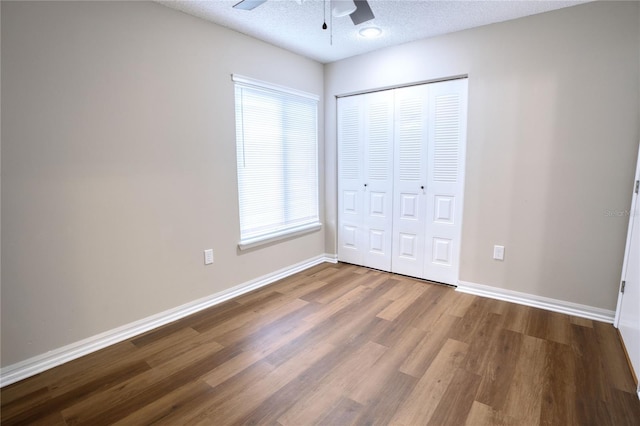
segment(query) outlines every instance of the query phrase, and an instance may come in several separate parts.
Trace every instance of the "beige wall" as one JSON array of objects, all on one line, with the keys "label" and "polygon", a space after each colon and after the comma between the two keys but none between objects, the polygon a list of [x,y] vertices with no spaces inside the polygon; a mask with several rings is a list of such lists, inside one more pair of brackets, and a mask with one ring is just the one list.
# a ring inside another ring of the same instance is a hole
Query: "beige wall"
[{"label": "beige wall", "polygon": [[[2,365],[5,366],[208,295],[324,253],[324,233],[316,233],[241,254],[236,250],[239,234],[236,188],[234,104],[231,72],[323,95],[323,67],[318,63],[157,4],[136,2],[2,3],[2,307]],[[203,266],[204,248],[214,248],[215,264]]]},{"label": "beige wall", "polygon": [[[628,217],[607,216],[607,212],[628,212],[639,133],[639,47],[638,2],[614,2],[589,4],[406,44],[330,64],[325,67],[327,224],[326,251],[335,253],[336,193],[335,95],[465,74],[469,75],[469,98],[467,160],[460,280],[615,310]],[[507,246],[503,263],[491,259],[494,243]]]}]

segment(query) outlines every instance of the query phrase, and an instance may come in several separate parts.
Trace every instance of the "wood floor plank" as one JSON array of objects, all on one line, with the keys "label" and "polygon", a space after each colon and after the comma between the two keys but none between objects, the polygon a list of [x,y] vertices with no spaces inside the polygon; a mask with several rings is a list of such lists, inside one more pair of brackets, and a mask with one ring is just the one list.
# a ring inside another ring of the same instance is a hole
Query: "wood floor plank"
[{"label": "wood floor plank", "polygon": [[520,333],[525,334],[530,314],[533,309],[527,306],[520,305],[514,304],[509,304],[508,308],[507,308],[505,324],[507,329]]},{"label": "wood floor plank", "polygon": [[[391,306],[396,305],[393,309],[394,313],[390,316],[394,320],[385,320],[379,332],[374,338],[375,341],[388,347],[392,347],[401,342],[404,336],[411,330],[418,327],[414,326],[420,322],[421,318],[425,315],[425,303],[431,296],[430,291],[423,291],[416,297],[412,294],[410,299],[399,299],[393,302],[376,316],[381,319],[385,310],[388,314]],[[398,302],[404,306],[403,311],[397,311]]]},{"label": "wood floor plank", "polygon": [[200,381],[193,381],[167,394],[116,422],[113,424],[120,426],[151,424],[156,423],[166,418],[172,414],[180,411],[192,401],[202,399],[213,396],[215,392],[212,387]]},{"label": "wood floor plank", "polygon": [[529,313],[528,320],[525,329],[525,334],[534,337],[555,341],[564,344],[570,344],[571,338],[571,326],[570,317],[566,315],[558,313],[544,311],[540,309],[531,309]]},{"label": "wood floor plank", "polygon": [[493,408],[474,400],[470,411],[464,424],[467,426],[518,426],[522,425],[519,421],[493,409]]},{"label": "wood floor plank", "polygon": [[269,327],[272,324],[300,310],[310,303],[296,298],[289,301],[282,301],[280,305],[274,307],[268,311],[264,312],[258,317],[249,321],[241,326],[228,331],[220,335],[220,331],[215,329],[204,333],[215,338],[216,341],[225,346],[229,346],[239,341],[245,336],[251,335],[258,332],[262,329]]},{"label": "wood floor plank", "polygon": [[363,406],[347,398],[343,397],[339,399],[339,403],[315,424],[322,426],[333,426],[338,425],[345,426],[353,424],[358,416],[363,411]]},{"label": "wood floor plank", "polygon": [[277,420],[283,425],[300,425],[313,423],[321,419],[325,413],[333,409],[347,389],[363,379],[367,371],[385,352],[388,348],[373,342],[367,342],[346,358],[322,379],[314,391],[302,397]]},{"label": "wood floor plank", "polygon": [[178,409],[168,414],[164,417],[152,423],[158,426],[165,426],[186,425],[195,420],[200,413],[207,412],[212,412],[210,420],[211,424],[224,423],[229,423],[224,419],[216,414],[215,410],[211,411],[211,408],[224,403],[229,400],[236,397],[239,393],[248,388],[258,381],[262,379],[274,370],[273,366],[263,361],[259,361],[236,375],[232,380],[227,380],[215,387],[211,393],[203,393],[188,401]]},{"label": "wood floor plank", "polygon": [[426,372],[420,379],[411,393],[399,407],[390,424],[408,426],[420,424],[427,424],[435,411],[453,378],[456,370],[464,359],[468,347],[466,343],[448,339]]},{"label": "wood floor plank", "polygon": [[576,370],[583,373],[576,376],[576,386],[580,393],[580,397],[575,400],[578,419],[580,424],[591,424],[606,425],[613,424],[612,417],[607,408],[607,404],[612,401],[612,388],[608,382],[601,353],[595,344],[597,340],[596,333],[593,327],[587,327],[572,323],[572,348],[574,352],[576,366]]},{"label": "wood floor plank", "polygon": [[[503,317],[488,310],[479,320],[479,324],[475,333],[471,338],[469,342],[470,348],[463,367],[466,371],[475,373],[481,375],[486,370],[491,357],[493,356],[492,350],[497,343],[499,334],[503,329],[504,321]],[[454,332],[451,336],[455,336]]]},{"label": "wood floor plank", "polygon": [[[113,373],[116,376],[121,376],[127,368],[132,365],[140,366],[140,359],[136,357],[138,349],[130,342],[122,342],[86,356],[80,358],[72,362],[63,364],[53,369],[43,372],[40,376],[44,382],[48,384],[49,389],[54,397],[72,391],[78,387],[84,386],[89,382],[94,381],[101,382],[104,377]],[[103,368],[95,369],[96,365],[101,365]]]},{"label": "wood floor plank", "polygon": [[364,286],[372,289],[384,284],[389,278],[389,274],[378,271],[368,270],[363,274],[364,278],[360,284]]},{"label": "wood floor plank", "polygon": [[24,412],[31,410],[34,406],[38,406],[44,404],[52,398],[47,387],[41,387],[32,392],[22,395],[23,396],[13,398],[9,401],[5,401],[3,396],[1,412],[2,411],[3,418],[13,418]]},{"label": "wood floor plank", "polygon": [[370,289],[360,286],[358,286],[347,293],[334,300],[326,307],[310,315],[303,320],[314,323],[319,323],[329,318],[338,312],[350,306],[355,302],[362,299],[364,295]]},{"label": "wood floor plank", "polygon": [[593,328],[593,324],[594,322],[592,320],[579,317],[571,316],[570,319],[570,323],[576,325],[588,328]]},{"label": "wood floor plank", "polygon": [[222,349],[222,345],[214,341],[209,335],[197,333],[197,334],[186,339],[177,338],[177,334],[172,335],[173,339],[158,342],[158,344],[150,345],[143,348],[135,355],[135,359],[143,359],[152,367],[175,364],[183,362],[189,362],[209,353]]},{"label": "wood floor plank", "polygon": [[263,354],[252,351],[245,352],[242,352],[216,367],[211,371],[202,376],[201,380],[207,383],[209,386],[214,387],[238,374],[257,362],[265,358]]},{"label": "wood floor plank", "polygon": [[640,404],[638,404],[638,395],[634,392],[627,392],[617,389],[612,389],[612,398],[607,408],[607,412],[610,416],[612,425],[638,425],[640,418]]},{"label": "wood floor plank", "polygon": [[[333,280],[326,285],[324,289],[317,293],[313,301],[323,304],[329,304],[358,287],[363,287],[363,284],[371,281],[370,275],[365,274],[361,275],[354,272],[349,272],[349,275],[339,276],[340,280],[336,280],[337,274]],[[306,300],[309,293],[302,298]]]},{"label": "wood floor plank", "polygon": [[[212,336],[218,336],[240,328],[250,322],[258,319],[260,315],[244,305],[240,305],[231,315],[225,315],[214,321],[212,320],[206,319],[197,323],[192,326],[193,329],[200,333],[207,333]],[[274,292],[268,296],[273,299],[282,296]]]},{"label": "wood floor plank", "polygon": [[383,385],[378,387],[379,391],[375,395],[368,403],[365,410],[360,413],[354,424],[365,425],[388,425],[395,414],[399,407],[407,398],[416,386],[418,379],[400,372],[396,372],[395,374],[387,378]]},{"label": "wood floor plank", "polygon": [[296,281],[292,285],[288,286],[279,287],[278,292],[286,295],[293,299],[298,298],[303,299],[303,295],[304,296],[327,285],[327,283],[323,281],[308,281],[303,277]]},{"label": "wood floor plank", "polygon": [[65,419],[71,424],[92,424],[97,414],[101,412],[125,403],[157,383],[161,382],[166,376],[161,370],[155,369],[149,369],[116,386],[111,387],[102,392],[93,395],[78,402],[63,410],[62,413]]},{"label": "wood floor plank", "polygon": [[4,387],[2,390],[0,403],[2,408],[19,400],[27,400],[32,399],[36,401],[41,397],[42,393],[48,392],[48,386],[49,381],[43,378],[41,373],[37,375],[33,376],[27,380],[20,381]]},{"label": "wood floor plank", "polygon": [[231,308],[224,307],[224,309],[219,310],[215,307],[211,309],[210,315],[201,318],[195,322],[190,322],[190,326],[195,330],[199,332],[208,332],[216,334],[220,334],[239,327],[250,321],[259,317],[259,315],[255,310],[266,304],[269,306],[274,306],[270,302],[283,300],[283,295],[271,288],[269,293],[264,293],[264,297],[244,304],[235,303]]},{"label": "wood floor plank", "polygon": [[634,382],[632,374],[628,364],[609,362],[605,360],[617,359],[625,355],[624,349],[615,328],[610,324],[595,322],[593,324],[597,340],[599,344],[601,358],[606,361],[603,362],[604,372],[612,386],[624,392],[634,393],[636,389],[636,383]]},{"label": "wood floor plank", "polygon": [[5,416],[4,409],[2,413],[2,424],[30,424],[35,423],[41,419],[53,417],[56,418],[55,413],[59,413],[67,407],[85,400],[92,397],[102,395],[104,391],[127,381],[150,370],[150,368],[145,362],[139,362],[114,371],[110,371],[108,375],[102,376],[95,376],[92,374],[90,379],[82,384],[69,389],[65,392],[39,402],[29,407],[22,407],[21,411],[14,413],[11,417]]},{"label": "wood floor plank", "polygon": [[543,390],[546,359],[546,341],[525,335],[523,338],[519,356],[509,388],[504,405],[501,410],[506,416],[517,419],[523,424],[539,424],[540,420],[542,404],[541,397]]},{"label": "wood floor plank", "polygon": [[[131,384],[131,389],[128,393],[128,398],[122,398],[120,393],[114,392],[114,397],[107,404],[106,400],[102,405],[81,406],[87,409],[80,411],[77,405],[62,411],[68,423],[93,425],[110,424],[118,421],[136,411],[142,406],[146,405],[192,381],[196,380],[219,364],[236,355],[235,350],[228,348],[219,349],[212,345],[210,351],[203,348],[198,355],[187,354],[189,361],[176,360],[153,369],[160,375],[154,375],[141,384]],[[162,371],[161,368],[168,368],[167,372]]]},{"label": "wood floor plank", "polygon": [[154,365],[154,369],[161,371],[166,375],[170,375],[175,374],[186,368],[196,365],[204,360],[212,357],[219,353],[222,355],[215,360],[218,362],[222,362],[235,356],[237,352],[230,348],[226,348],[215,341],[207,341],[200,344],[190,350],[168,359],[161,363]]},{"label": "wood floor plank", "polygon": [[242,416],[244,410],[252,410],[259,406],[263,401],[307,369],[312,365],[334,349],[332,345],[324,343],[319,343],[318,345],[309,347],[295,359],[285,363],[276,368],[262,379],[257,381],[233,397],[221,404],[205,411],[197,414],[192,421],[193,424],[201,424],[205,425],[210,424],[210,418],[213,413],[217,416],[224,418],[227,422],[232,423]]},{"label": "wood floor plank", "polygon": [[353,265],[324,263],[259,289],[1,389],[0,423],[8,425],[185,425],[192,424],[339,425],[528,425],[637,425],[640,418],[640,403],[616,330],[609,324],[455,292],[452,288]]},{"label": "wood floor plank", "polygon": [[422,283],[408,283],[410,284],[406,290],[401,296],[396,298],[390,305],[377,315],[378,317],[389,321],[393,321],[407,309],[411,305],[415,302],[418,297],[425,293],[427,286]]},{"label": "wood floor plank", "polygon": [[489,316],[494,316],[491,311],[491,306],[494,304],[492,300],[484,298],[478,298],[471,303],[467,308],[464,315],[456,328],[452,329],[451,338],[469,344],[477,337],[478,333],[484,333],[482,328]]},{"label": "wood floor plank", "polygon": [[371,325],[383,321],[375,316],[392,302],[379,296],[385,292],[384,286],[379,286],[368,290],[363,297],[347,309],[340,310],[336,314],[319,324],[309,323],[313,325],[309,335],[314,339],[319,339],[327,341],[337,345],[345,345],[350,341],[365,333],[371,333]]},{"label": "wood floor plank", "polygon": [[426,333],[413,327],[407,334],[400,344],[394,346],[385,351],[379,359],[370,367],[368,371],[364,372],[362,380],[352,382],[345,391],[344,395],[354,401],[364,405],[368,405],[375,399],[376,395],[379,391],[379,385],[385,383],[396,374],[400,366],[407,358],[407,357],[423,338]]},{"label": "wood floor plank", "polygon": [[333,265],[329,267],[322,267],[316,271],[306,276],[314,278],[317,280],[328,281],[326,280],[338,274],[342,271],[349,271],[349,269],[346,265],[344,266],[337,265]]},{"label": "wood floor plank", "polygon": [[461,318],[465,317],[467,311],[473,304],[478,302],[479,298],[468,294],[462,293],[463,294],[458,293],[454,295],[448,295],[453,299],[455,299],[456,303],[447,305],[447,313],[450,315],[457,316]]},{"label": "wood floor plank", "polygon": [[422,299],[424,304],[423,309],[423,313],[412,325],[415,327],[428,332],[433,329],[435,323],[445,314],[451,316],[460,317],[452,314],[452,305],[456,305],[458,301],[457,296],[461,293],[457,293],[452,289],[448,287],[439,285],[431,285],[428,293],[428,297]]},{"label": "wood floor plank", "polygon": [[544,382],[541,397],[542,403],[540,425],[545,425],[552,426],[556,424],[564,424],[568,425],[579,424],[579,420],[576,411],[576,405],[574,402],[579,395],[574,382],[568,378],[575,377],[576,372],[575,359],[574,354],[570,346],[552,341],[547,343],[547,354],[544,375]]},{"label": "wood floor plank", "polygon": [[33,419],[29,422],[29,426],[68,426],[68,424],[62,416],[61,412],[54,412],[42,418]]},{"label": "wood floor plank", "polygon": [[440,316],[438,321],[409,354],[407,358],[400,367],[399,371],[417,378],[421,377],[429,367],[437,355],[444,344],[448,339],[452,328],[456,327],[461,318],[448,315]]},{"label": "wood floor plank", "polygon": [[487,362],[484,366],[484,370],[480,374],[482,378],[476,397],[476,401],[497,409],[504,407],[510,385],[515,374],[516,367],[521,353],[522,342],[524,335],[503,328],[498,334],[497,339],[491,347],[490,354],[486,357]]},{"label": "wood floor plank", "polygon": [[471,409],[477,389],[478,389],[481,379],[479,375],[471,373],[458,367],[455,371],[454,376],[437,406],[433,414],[429,420],[429,425],[437,426],[442,425],[460,425],[464,423]]}]

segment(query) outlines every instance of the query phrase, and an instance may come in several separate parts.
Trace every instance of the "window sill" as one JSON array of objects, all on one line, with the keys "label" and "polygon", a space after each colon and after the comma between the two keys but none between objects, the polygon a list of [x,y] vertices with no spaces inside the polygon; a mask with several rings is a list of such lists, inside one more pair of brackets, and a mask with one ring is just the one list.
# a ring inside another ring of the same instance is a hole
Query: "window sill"
[{"label": "window sill", "polygon": [[241,251],[253,248],[262,245],[268,244],[277,241],[306,234],[320,230],[323,225],[319,222],[313,223],[296,227],[248,239],[242,240],[238,243],[238,247]]}]

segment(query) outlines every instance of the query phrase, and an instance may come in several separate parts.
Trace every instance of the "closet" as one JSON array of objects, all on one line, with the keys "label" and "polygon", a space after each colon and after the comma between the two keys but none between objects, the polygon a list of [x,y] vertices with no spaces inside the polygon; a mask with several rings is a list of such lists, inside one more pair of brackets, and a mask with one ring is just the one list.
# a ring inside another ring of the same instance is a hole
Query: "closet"
[{"label": "closet", "polygon": [[456,285],[458,274],[462,212],[466,135],[467,79],[458,79],[338,98],[338,257],[340,261]]}]

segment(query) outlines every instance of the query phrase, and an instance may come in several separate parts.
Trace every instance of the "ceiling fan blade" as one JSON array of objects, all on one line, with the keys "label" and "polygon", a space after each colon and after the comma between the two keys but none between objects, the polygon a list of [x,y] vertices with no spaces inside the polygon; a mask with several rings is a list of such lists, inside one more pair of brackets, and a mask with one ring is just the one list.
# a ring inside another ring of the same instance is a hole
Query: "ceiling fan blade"
[{"label": "ceiling fan blade", "polygon": [[252,10],[259,6],[267,1],[268,0],[243,0],[233,6],[233,8],[244,10]]},{"label": "ceiling fan blade", "polygon": [[356,9],[350,16],[355,26],[356,25],[360,24],[375,18],[375,17],[367,1],[368,0],[353,0],[356,5]]}]

